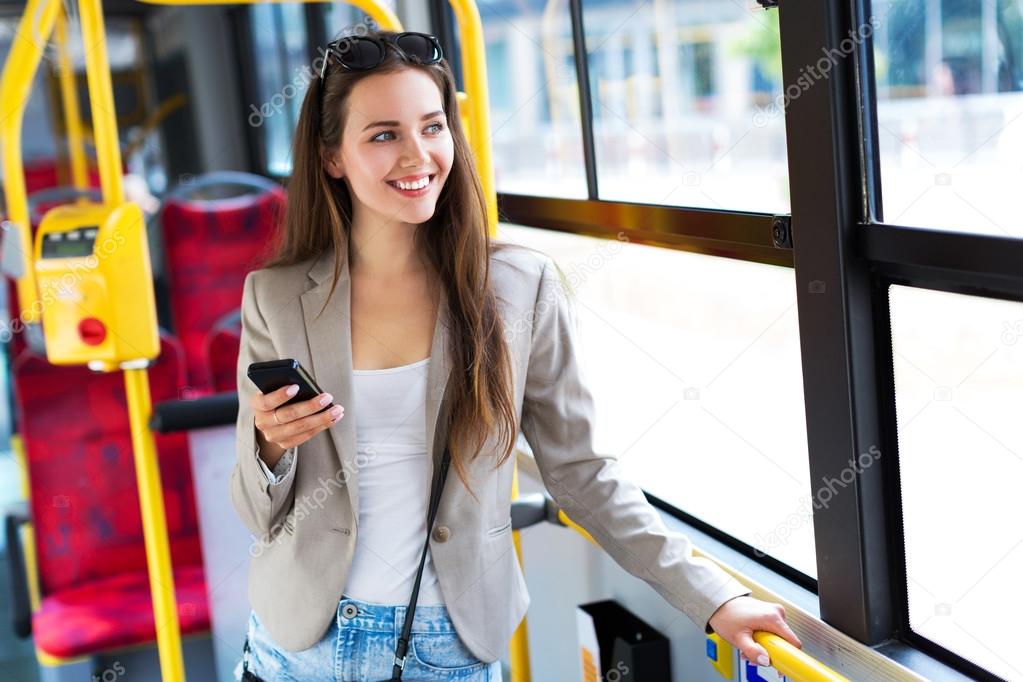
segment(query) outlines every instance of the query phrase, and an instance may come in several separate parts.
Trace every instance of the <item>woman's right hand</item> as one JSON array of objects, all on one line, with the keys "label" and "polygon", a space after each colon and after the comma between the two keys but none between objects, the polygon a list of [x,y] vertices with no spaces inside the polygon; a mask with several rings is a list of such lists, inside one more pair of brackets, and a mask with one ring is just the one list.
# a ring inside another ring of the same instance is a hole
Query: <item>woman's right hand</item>
[{"label": "woman's right hand", "polygon": [[329,393],[323,393],[311,399],[281,407],[297,392],[298,386],[286,386],[267,394],[258,392],[253,395],[251,401],[255,425],[267,443],[278,446],[282,452],[303,443],[339,421],[344,415],[344,406],[336,405],[327,411],[319,412],[334,399]]}]

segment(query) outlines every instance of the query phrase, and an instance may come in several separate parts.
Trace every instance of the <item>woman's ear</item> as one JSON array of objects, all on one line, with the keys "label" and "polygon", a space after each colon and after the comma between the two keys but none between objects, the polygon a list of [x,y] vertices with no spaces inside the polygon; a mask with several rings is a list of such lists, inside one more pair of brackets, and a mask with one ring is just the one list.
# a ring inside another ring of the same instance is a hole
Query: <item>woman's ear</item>
[{"label": "woman's ear", "polygon": [[332,177],[336,179],[341,179],[344,175],[343,165],[340,156],[340,152],[339,150],[325,156],[323,165],[326,172]]}]

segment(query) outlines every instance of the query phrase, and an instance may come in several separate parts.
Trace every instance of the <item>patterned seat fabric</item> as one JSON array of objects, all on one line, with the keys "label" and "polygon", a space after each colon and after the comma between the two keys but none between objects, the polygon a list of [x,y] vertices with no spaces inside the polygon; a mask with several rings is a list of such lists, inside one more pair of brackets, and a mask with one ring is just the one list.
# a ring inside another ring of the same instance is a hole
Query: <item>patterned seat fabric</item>
[{"label": "patterned seat fabric", "polygon": [[241,329],[240,310],[234,310],[222,319],[209,334],[206,341],[206,356],[213,383],[213,391],[218,392],[237,391],[237,366],[240,347]]},{"label": "patterned seat fabric", "polygon": [[[149,642],[155,640],[155,633],[149,582],[145,572],[136,571],[89,582],[83,586],[66,589],[42,600],[39,610],[33,615],[33,629],[36,646],[54,657],[69,658]],[[202,569],[194,565],[174,569],[174,580],[181,634],[209,631],[209,614],[206,595],[206,585]]]},{"label": "patterned seat fabric", "polygon": [[[33,632],[39,648],[58,657],[100,651],[108,646],[147,643],[155,638],[123,373],[95,373],[82,366],[56,366],[28,349],[19,356],[13,366],[15,396],[26,450],[42,604],[33,617]],[[177,587],[190,607],[181,620],[192,631],[208,629],[202,559],[187,440],[185,433],[155,434],[173,565],[182,582]],[[180,343],[163,334],[160,357],[148,370],[152,402],[177,399],[185,381]]]},{"label": "patterned seat fabric", "polygon": [[206,354],[206,337],[225,314],[240,307],[244,278],[249,271],[259,267],[270,247],[270,241],[284,212],[285,194],[281,188],[212,202],[172,198],[165,202],[161,217],[170,287],[170,297],[176,335],[181,339],[184,346],[189,387],[196,396],[211,392],[214,386]]}]

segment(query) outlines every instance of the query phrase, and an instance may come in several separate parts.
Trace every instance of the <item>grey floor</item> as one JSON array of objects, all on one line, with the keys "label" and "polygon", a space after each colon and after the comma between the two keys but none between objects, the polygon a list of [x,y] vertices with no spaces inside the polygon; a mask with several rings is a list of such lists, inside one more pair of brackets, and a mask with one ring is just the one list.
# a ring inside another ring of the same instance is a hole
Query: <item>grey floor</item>
[{"label": "grey floor", "polygon": [[0,551],[0,679],[4,682],[39,682],[38,669],[31,640],[19,640],[13,634],[10,593],[10,582],[6,552]]},{"label": "grey floor", "polygon": [[[0,682],[37,682],[39,678],[37,665],[31,640],[20,640],[14,636],[12,625],[11,592],[8,560],[4,546],[3,533],[0,533]],[[20,478],[17,467],[10,450],[0,450],[0,514],[8,504],[17,500],[20,496]]]}]

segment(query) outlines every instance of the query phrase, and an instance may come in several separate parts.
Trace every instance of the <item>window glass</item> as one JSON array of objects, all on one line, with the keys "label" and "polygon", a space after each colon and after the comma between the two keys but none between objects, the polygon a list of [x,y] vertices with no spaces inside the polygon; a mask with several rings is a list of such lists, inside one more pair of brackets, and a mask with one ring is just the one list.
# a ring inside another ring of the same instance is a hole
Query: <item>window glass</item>
[{"label": "window glass", "polygon": [[250,9],[252,38],[255,54],[251,64],[255,74],[256,93],[259,101],[249,108],[248,123],[256,129],[262,141],[268,174],[287,175],[291,170],[291,141],[311,73],[303,6],[299,4],[255,4]]},{"label": "window glass", "polygon": [[1023,164],[1020,153],[1023,148],[1023,0],[874,0],[869,30],[874,42],[883,212],[885,223],[1016,237],[1023,236],[1023,221],[1012,200],[1023,181]]},{"label": "window glass", "polygon": [[[42,62],[31,87],[24,115],[22,137],[22,153],[25,160],[29,162],[39,158],[53,158],[57,153],[52,123],[51,104],[47,96],[45,71],[56,55],[55,47],[51,43],[45,53],[46,59]],[[5,63],[11,47],[16,37],[18,22],[17,18],[0,19],[0,59]],[[4,171],[0,163],[0,180]]]},{"label": "window glass", "polygon": [[323,5],[325,34],[330,41],[342,35],[356,35],[363,30],[360,25],[367,28],[377,28],[376,24],[363,12],[354,6],[343,3],[331,3]]},{"label": "window glass", "polygon": [[570,17],[567,3],[549,3],[546,10],[542,3],[488,3],[480,4],[487,54],[487,69],[491,126],[491,139],[496,185],[499,192],[584,199],[587,195],[581,126]]},{"label": "window glass", "polygon": [[794,273],[791,269],[663,249],[616,240],[607,240],[501,224],[499,239],[525,244],[551,255],[573,286],[581,365],[597,406],[595,445],[599,453],[616,456],[624,473],[650,493],[811,576],[816,576],[811,494],[801,372]]},{"label": "window glass", "polygon": [[619,0],[584,4],[600,199],[786,214],[790,210],[781,86],[782,81],[777,12],[761,10],[754,0],[667,0],[651,3],[644,0]]},{"label": "window glass", "polygon": [[1023,679],[1023,667],[1017,655],[1018,614],[1023,610],[1023,596],[1018,588],[1018,577],[1023,574],[1023,496],[1018,492],[1023,475],[1023,431],[1019,427],[1023,406],[1023,304],[892,285],[890,300],[910,625],[913,630],[1006,679]]}]

